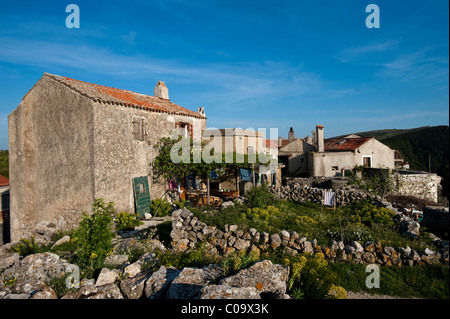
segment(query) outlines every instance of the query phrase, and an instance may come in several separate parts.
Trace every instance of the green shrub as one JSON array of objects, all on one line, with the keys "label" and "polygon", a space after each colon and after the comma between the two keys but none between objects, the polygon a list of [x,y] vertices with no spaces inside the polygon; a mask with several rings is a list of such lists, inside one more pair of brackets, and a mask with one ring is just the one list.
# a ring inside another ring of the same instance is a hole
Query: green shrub
[{"label": "green shrub", "polygon": [[116,215],[115,222],[117,231],[118,230],[131,230],[138,226],[142,225],[143,223],[139,220],[139,216],[140,215],[127,212],[121,212]]},{"label": "green shrub", "polygon": [[152,200],[150,207],[150,213],[154,215],[155,216],[161,217],[166,216],[169,214],[172,209],[172,207],[168,201],[164,199],[158,198],[159,199]]},{"label": "green shrub", "polygon": [[393,217],[396,215],[393,212],[383,207],[379,208],[371,204],[367,204],[362,207],[351,212],[351,216],[350,221],[356,223],[363,224],[367,226],[371,226],[375,223],[384,225],[389,226],[393,226],[394,224]]},{"label": "green shrub", "polygon": [[321,253],[317,253],[312,257],[305,255],[296,258],[286,259],[284,263],[285,265],[290,267],[290,273],[288,281],[288,287],[291,297],[298,299],[320,299],[329,298],[329,292],[336,288],[335,283],[337,282],[338,278],[337,274],[328,267],[328,262],[324,259],[324,255]]},{"label": "green shrub", "polygon": [[181,209],[184,208],[186,201],[186,199],[182,199],[180,200],[175,202],[175,205],[177,209]]},{"label": "green shrub", "polygon": [[31,236],[31,239],[21,239],[19,243],[12,247],[11,248],[11,252],[16,253],[17,253],[22,257],[32,254],[40,253],[44,251],[44,249],[39,245],[35,242],[35,238]]},{"label": "green shrub", "polygon": [[75,230],[74,235],[77,245],[76,257],[80,267],[84,266],[97,268],[101,266],[106,258],[112,251],[112,240],[115,236],[114,232],[112,231],[113,219],[115,212],[114,204],[110,202],[106,205],[103,199],[96,199],[93,204],[93,211],[92,216],[85,212],[82,213],[83,217],[79,224],[79,227]]},{"label": "green shrub", "polygon": [[257,207],[264,208],[268,206],[269,205],[273,205],[277,200],[275,196],[269,191],[267,186],[265,185],[260,186],[262,187],[257,187],[253,188],[246,192],[246,196],[248,201],[248,206],[251,208]]}]

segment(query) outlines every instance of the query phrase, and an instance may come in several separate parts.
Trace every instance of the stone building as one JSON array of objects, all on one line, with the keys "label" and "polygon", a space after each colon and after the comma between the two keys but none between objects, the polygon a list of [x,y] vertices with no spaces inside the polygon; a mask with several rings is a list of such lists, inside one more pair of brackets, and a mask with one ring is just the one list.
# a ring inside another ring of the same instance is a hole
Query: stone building
[{"label": "stone building", "polygon": [[288,140],[279,139],[279,152],[280,162],[285,163],[285,175],[290,176],[313,177],[330,177],[341,176],[345,170],[350,170],[359,165],[376,168],[395,168],[395,162],[394,151],[374,138],[368,137],[364,138],[354,135],[350,135],[343,138],[338,138],[324,139],[324,125],[317,125],[312,138],[308,137],[304,138],[296,138],[293,129],[290,130]]},{"label": "stone building", "polygon": [[11,240],[16,241],[21,238],[30,236],[41,223],[51,224],[58,229],[68,229],[77,225],[82,211],[90,211],[94,199],[99,198],[114,202],[118,211],[135,211],[135,199],[144,193],[153,198],[160,197],[168,186],[166,182],[153,176],[151,165],[157,154],[154,146],[161,138],[170,136],[171,131],[175,129],[185,136],[198,137],[206,127],[206,118],[202,107],[195,112],[182,107],[170,101],[167,86],[160,80],[154,89],[154,96],[146,95],[85,82],[61,76],[46,73],[24,97],[19,105],[8,117],[9,129],[10,180],[11,194]]}]

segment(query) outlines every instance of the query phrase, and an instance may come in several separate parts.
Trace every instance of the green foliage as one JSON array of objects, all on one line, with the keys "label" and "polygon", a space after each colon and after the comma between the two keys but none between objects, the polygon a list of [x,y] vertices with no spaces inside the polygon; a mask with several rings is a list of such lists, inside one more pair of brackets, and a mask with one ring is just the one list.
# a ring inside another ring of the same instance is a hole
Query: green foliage
[{"label": "green foliage", "polygon": [[388,226],[394,226],[393,216],[394,218],[395,214],[391,211],[383,207],[376,207],[370,204],[367,204],[362,207],[355,210],[351,210],[351,216],[350,221],[353,223],[363,224],[367,226],[372,226],[372,224],[376,223]]},{"label": "green foliage", "polygon": [[116,225],[116,229],[119,230],[131,230],[138,226],[142,225],[143,223],[139,220],[139,216],[140,215],[127,212],[121,212],[117,214],[116,215],[115,221]]},{"label": "green foliage", "polygon": [[247,197],[248,202],[248,206],[251,208],[257,207],[264,208],[268,206],[269,205],[276,203],[277,200],[275,196],[270,192],[269,191],[267,186],[265,185],[260,186],[262,187],[257,187],[253,188],[246,192],[245,196]]},{"label": "green foliage", "polygon": [[0,153],[0,174],[6,177],[7,178],[9,178],[9,165],[8,150],[1,150]]},{"label": "green foliage", "polygon": [[159,198],[152,201],[150,205],[150,213],[154,215],[155,216],[161,217],[166,216],[169,214],[172,209],[172,207],[168,201],[164,199]]},{"label": "green foliage", "polygon": [[61,276],[59,276],[55,277],[50,280],[49,285],[54,291],[58,297],[61,297],[68,293],[77,291],[77,288],[68,288],[66,284],[66,281],[67,277],[71,275],[71,273],[68,273]]},{"label": "green foliage", "polygon": [[185,267],[201,267],[205,265],[218,263],[221,260],[219,255],[212,254],[206,242],[199,242],[194,249],[187,252],[176,252],[172,250],[164,250],[166,251],[156,250],[155,252],[156,256],[159,261],[161,265],[168,267],[174,267],[178,269],[181,269]]},{"label": "green foliage", "polygon": [[19,243],[12,247],[11,248],[11,252],[16,253],[17,253],[22,257],[32,254],[40,253],[44,251],[44,249],[39,245],[35,242],[35,237],[31,237],[31,239],[27,239],[25,238],[21,239]]},{"label": "green foliage", "polygon": [[77,260],[80,266],[93,267],[100,267],[104,262],[106,258],[112,251],[112,240],[115,236],[114,232],[112,231],[113,219],[115,212],[114,204],[110,202],[106,205],[103,199],[96,199],[93,204],[93,212],[90,216],[87,212],[83,212],[83,217],[74,233],[74,237],[78,248],[76,252]]},{"label": "green foliage", "polygon": [[186,201],[186,199],[182,199],[178,201],[174,201],[176,202],[174,203],[176,207],[176,209],[180,209],[184,208]]},{"label": "green foliage", "polygon": [[284,264],[290,267],[290,273],[288,281],[288,289],[292,297],[296,299],[323,299],[328,297],[331,288],[336,289],[335,282],[336,284],[338,278],[337,274],[328,267],[328,262],[324,259],[324,255],[321,253],[317,253],[312,257],[306,255],[302,255],[298,257],[293,257],[285,260]]},{"label": "green foliage", "polygon": [[228,276],[239,271],[240,270],[250,266],[257,261],[261,260],[261,257],[258,251],[255,250],[248,253],[245,251],[237,251],[233,252],[225,257],[220,263],[220,265],[224,272],[223,275]]},{"label": "green foliage", "polygon": [[449,269],[448,265],[437,264],[433,265],[427,265],[423,267],[380,267],[380,279],[381,281],[380,288],[374,289],[366,288],[365,281],[368,275],[365,270],[367,265],[352,263],[330,263],[329,268],[339,276],[336,284],[346,288],[347,290],[355,292],[363,291],[371,294],[375,294],[395,296],[406,298],[416,297],[430,299],[449,299]]}]

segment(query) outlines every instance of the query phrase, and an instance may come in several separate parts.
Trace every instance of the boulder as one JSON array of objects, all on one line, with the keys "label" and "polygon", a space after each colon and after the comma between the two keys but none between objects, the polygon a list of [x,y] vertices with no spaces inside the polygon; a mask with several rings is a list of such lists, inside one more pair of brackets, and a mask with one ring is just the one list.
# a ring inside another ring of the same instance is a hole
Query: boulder
[{"label": "boulder", "polygon": [[103,268],[100,273],[95,284],[96,287],[102,286],[108,284],[114,283],[116,280],[119,274],[119,271],[106,268]]},{"label": "boulder", "polygon": [[160,299],[164,297],[170,285],[175,278],[179,275],[180,271],[175,268],[171,267],[166,268],[165,266],[161,266],[159,270],[153,273],[149,279],[145,283],[144,291],[145,295],[148,299]]},{"label": "boulder", "polygon": [[65,243],[70,242],[71,239],[70,236],[67,235],[63,237],[54,243],[51,248],[52,249],[56,247]]},{"label": "boulder", "polygon": [[259,293],[277,294],[275,293],[285,294],[289,272],[289,268],[281,265],[273,265],[270,259],[255,263],[252,267],[239,271],[236,275],[224,278],[220,281],[219,285],[226,285],[236,287],[251,287],[256,288]]},{"label": "boulder", "polygon": [[165,296],[169,299],[198,299],[201,295],[201,291],[203,287],[209,283],[209,278],[205,272],[202,269],[185,267],[172,282]]},{"label": "boulder", "polygon": [[261,299],[259,292],[255,287],[234,287],[226,285],[206,285],[202,290],[202,294],[200,299]]},{"label": "boulder", "polygon": [[120,288],[123,294],[126,299],[139,299],[143,294],[145,285],[147,280],[151,277],[152,273],[148,271],[139,274],[131,278],[129,278],[122,280],[120,284]]}]

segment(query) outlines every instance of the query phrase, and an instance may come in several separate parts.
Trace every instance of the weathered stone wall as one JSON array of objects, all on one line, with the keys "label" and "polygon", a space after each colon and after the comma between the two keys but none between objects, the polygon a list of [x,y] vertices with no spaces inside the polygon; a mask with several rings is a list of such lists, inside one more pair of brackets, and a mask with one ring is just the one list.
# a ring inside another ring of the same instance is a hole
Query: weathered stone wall
[{"label": "weathered stone wall", "polygon": [[383,247],[380,243],[368,242],[363,245],[354,241],[347,246],[342,242],[332,241],[329,246],[319,245],[315,239],[310,241],[306,238],[302,238],[295,232],[290,232],[283,230],[279,233],[270,235],[264,232],[258,232],[254,227],[245,232],[234,225],[225,225],[224,230],[203,223],[187,209],[179,209],[172,214],[172,246],[175,250],[184,251],[194,247],[200,241],[207,240],[211,250],[226,255],[236,251],[248,251],[257,250],[261,252],[281,247],[294,255],[300,253],[323,253],[327,259],[342,261],[353,261],[359,263],[376,263],[382,265],[405,265],[409,266],[440,262],[448,263],[448,244],[437,251],[433,251],[427,248],[422,252],[418,252],[408,247],[404,248]]},{"label": "weathered stone wall", "polygon": [[400,194],[405,195],[410,195],[429,200],[436,202],[438,202],[439,186],[442,178],[434,173],[418,173],[400,172],[399,174],[395,174],[394,177],[398,176],[399,186],[398,190]]},{"label": "weathered stone wall", "polygon": [[[151,198],[160,197],[168,187],[167,183],[153,177],[151,164],[156,156],[154,145],[163,137],[169,137],[177,122],[191,123],[197,136],[206,126],[206,119],[158,113],[112,104],[96,102],[66,86],[48,76],[43,76],[27,94],[19,105],[9,116],[9,144],[11,199],[11,241],[17,241],[21,238],[30,237],[40,230],[50,227],[57,229],[69,229],[77,226],[83,211],[90,212],[94,198],[103,198],[107,201],[114,201],[117,209],[123,211],[134,211],[134,198],[132,183],[133,177],[148,176]],[[133,117],[146,118],[148,135],[145,141],[135,141],[133,134]]]},{"label": "weathered stone wall", "polygon": [[11,197],[10,205],[11,217],[11,240],[16,241],[21,238],[31,236],[39,222],[53,223],[58,229],[70,228],[78,223],[80,211],[89,210],[93,200],[93,160],[92,156],[93,138],[93,122],[92,101],[68,88],[57,83],[44,75],[23,99],[21,103],[8,117],[9,133],[9,155],[10,169],[9,173]]},{"label": "weathered stone wall", "polygon": [[[326,189],[311,187],[307,185],[301,185],[297,183],[288,185],[277,188],[269,188],[270,191],[280,199],[301,202],[307,201],[317,203],[321,203],[323,198],[323,194]],[[354,190],[348,190],[338,189],[335,190],[336,196],[336,202],[337,206],[345,205],[353,202],[357,202],[369,198],[368,194]]]},{"label": "weathered stone wall", "polygon": [[[95,197],[114,202],[118,210],[127,211],[134,211],[134,196],[132,184],[134,177],[148,176],[151,199],[160,198],[168,187],[167,182],[153,175],[151,164],[158,154],[154,146],[162,137],[169,137],[177,122],[191,123],[196,131],[206,128],[206,120],[146,111],[117,105],[111,105],[95,102],[94,107],[94,167]],[[141,141],[134,139],[132,122],[135,117],[147,119],[147,140]]]}]

